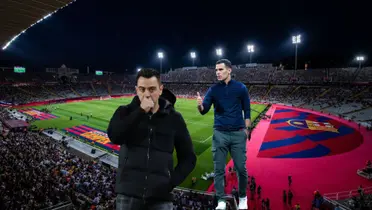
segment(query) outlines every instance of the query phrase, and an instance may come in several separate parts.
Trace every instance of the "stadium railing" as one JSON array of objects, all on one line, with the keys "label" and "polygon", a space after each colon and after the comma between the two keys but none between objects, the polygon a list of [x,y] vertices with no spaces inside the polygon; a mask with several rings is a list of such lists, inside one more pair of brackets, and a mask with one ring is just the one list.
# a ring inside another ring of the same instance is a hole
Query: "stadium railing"
[{"label": "stadium railing", "polygon": [[[334,205],[338,204],[342,209],[347,210],[351,210],[351,208],[345,205],[341,202],[338,201],[340,201],[352,198],[354,196],[359,196],[358,189],[352,189],[354,190],[336,192],[334,193],[328,193],[323,195],[323,198],[328,202]],[[364,193],[365,194],[371,194],[372,192],[372,186],[364,188],[363,187]]]},{"label": "stadium railing", "polygon": [[50,207],[48,207],[41,210],[71,210],[73,209],[73,205],[71,201],[64,201],[66,202],[62,202],[57,204]]},{"label": "stadium railing", "polygon": [[[327,199],[338,200],[342,200],[350,198],[354,196],[359,196],[358,189],[353,189],[353,190],[337,192],[333,193],[328,193],[323,195],[323,196],[329,198]],[[372,192],[372,186],[364,188],[363,189],[365,194],[371,194]]]},{"label": "stadium railing", "polygon": [[352,210],[352,209],[348,207],[337,201],[329,199],[330,198],[324,197],[323,197],[325,201],[325,203],[329,203],[326,205],[329,206],[331,205],[331,207],[329,208],[334,209],[336,205],[340,205],[338,206],[343,210]]}]

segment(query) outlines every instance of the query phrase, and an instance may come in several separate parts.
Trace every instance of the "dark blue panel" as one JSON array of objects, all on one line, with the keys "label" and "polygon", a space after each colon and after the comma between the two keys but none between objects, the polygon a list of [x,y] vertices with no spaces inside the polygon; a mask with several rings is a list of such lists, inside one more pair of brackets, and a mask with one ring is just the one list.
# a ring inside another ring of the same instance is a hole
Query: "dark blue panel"
[{"label": "dark blue panel", "polygon": [[311,158],[320,157],[328,155],[331,151],[326,147],[322,145],[317,145],[317,146],[311,149],[309,149],[301,151],[288,154],[284,155],[276,156],[273,158]]},{"label": "dark blue panel", "polygon": [[286,146],[297,144],[302,142],[306,140],[306,137],[300,136],[301,135],[296,135],[295,137],[279,140],[270,142],[266,142],[262,143],[260,150],[261,151],[274,148]]},{"label": "dark blue panel", "polygon": [[275,112],[276,113],[278,113],[291,112],[295,110],[289,109],[278,109],[280,110],[276,109]]},{"label": "dark blue panel", "polygon": [[287,126],[285,127],[279,127],[274,129],[276,130],[280,130],[291,131],[295,131],[302,130],[302,128],[300,128],[292,126]]},{"label": "dark blue panel", "polygon": [[277,124],[285,122],[289,120],[292,120],[294,118],[281,118],[283,119],[279,119],[271,120],[270,124]]},{"label": "dark blue panel", "polygon": [[332,119],[330,119],[330,118],[322,116],[320,116],[316,118],[317,122],[327,122]]},{"label": "dark blue panel", "polygon": [[271,124],[276,124],[285,122],[289,120],[293,120],[295,119],[302,120],[306,120],[308,116],[311,113],[307,113],[303,112],[301,114],[300,112],[298,116],[296,116],[289,118],[284,118],[271,120]]}]

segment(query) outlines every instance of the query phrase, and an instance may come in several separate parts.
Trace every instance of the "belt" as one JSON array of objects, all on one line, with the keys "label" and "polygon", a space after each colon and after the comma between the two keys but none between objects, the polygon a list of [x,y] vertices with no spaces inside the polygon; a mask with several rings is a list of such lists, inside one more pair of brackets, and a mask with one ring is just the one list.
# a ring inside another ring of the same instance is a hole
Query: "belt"
[{"label": "belt", "polygon": [[216,130],[221,131],[231,131],[229,132],[235,131],[239,131],[245,128],[243,127],[235,128],[237,127],[233,128],[235,127],[215,127]]}]

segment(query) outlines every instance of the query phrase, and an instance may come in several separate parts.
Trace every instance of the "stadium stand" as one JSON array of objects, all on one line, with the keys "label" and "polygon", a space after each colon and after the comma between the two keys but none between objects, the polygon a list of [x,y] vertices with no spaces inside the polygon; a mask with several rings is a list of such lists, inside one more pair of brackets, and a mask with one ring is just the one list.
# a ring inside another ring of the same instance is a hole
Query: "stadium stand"
[{"label": "stadium stand", "polygon": [[[6,131],[0,123],[0,130],[5,137],[0,137],[0,150],[1,174],[0,209],[19,209],[29,207],[40,209],[44,208],[51,209],[61,206],[68,208],[84,209],[93,207],[97,209],[113,209],[115,194],[113,189],[116,163],[107,152],[96,151],[95,155],[81,156],[81,153],[91,153],[92,148],[72,139],[67,145],[61,141],[63,134],[55,138],[51,135],[45,135],[41,132],[33,132],[29,131],[19,133]],[[304,70],[281,70],[269,64],[245,65],[234,65],[233,73],[235,78],[245,83],[249,89],[251,100],[257,102],[282,104],[314,110],[338,116],[357,123],[371,130],[372,122],[372,67],[365,67],[354,77],[357,68],[318,69]],[[66,79],[56,73],[41,73],[27,72],[23,74],[17,74],[8,70],[0,70],[0,106],[18,105],[48,100],[52,103],[64,102],[65,98],[100,97],[111,96],[134,93],[134,75],[109,74],[101,76],[90,74],[75,74]],[[194,97],[196,92],[205,93],[210,85],[215,82],[215,73],[213,69],[205,67],[194,69],[180,68],[162,75],[162,79],[167,88],[179,96]],[[329,205],[332,210],[336,204],[345,209],[352,209],[359,205],[370,206],[372,202],[370,194],[370,188],[365,188],[362,193],[351,189],[345,197],[344,192],[323,195],[325,205]],[[183,189],[176,189],[174,205],[178,209],[210,209],[215,203],[213,195],[202,192],[193,192]],[[19,118],[29,121],[32,119],[22,117],[22,113],[10,112],[4,108],[0,108],[0,121],[13,118]],[[358,173],[370,179],[370,173],[362,169]],[[237,207],[233,198],[230,203],[231,210]]]}]

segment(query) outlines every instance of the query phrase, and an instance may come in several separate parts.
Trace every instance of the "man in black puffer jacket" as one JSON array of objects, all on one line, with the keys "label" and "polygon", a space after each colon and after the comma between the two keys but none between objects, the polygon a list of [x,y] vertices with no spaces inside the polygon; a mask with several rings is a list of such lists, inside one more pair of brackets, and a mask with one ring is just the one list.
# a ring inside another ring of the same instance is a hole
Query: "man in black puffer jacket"
[{"label": "man in black puffer jacket", "polygon": [[[116,209],[120,210],[145,209],[169,210],[173,209],[173,197],[171,193],[174,187],[182,183],[195,167],[196,159],[191,138],[182,115],[174,109],[175,97],[168,89],[164,91],[160,81],[160,75],[158,71],[151,69],[142,69],[137,76],[137,83],[136,90],[137,94],[130,104],[118,107],[111,120],[108,129],[108,135],[112,143],[120,145],[119,164],[116,181],[116,191],[118,195],[116,201]],[[173,152],[176,148],[177,158],[177,166],[173,168]]]}]

